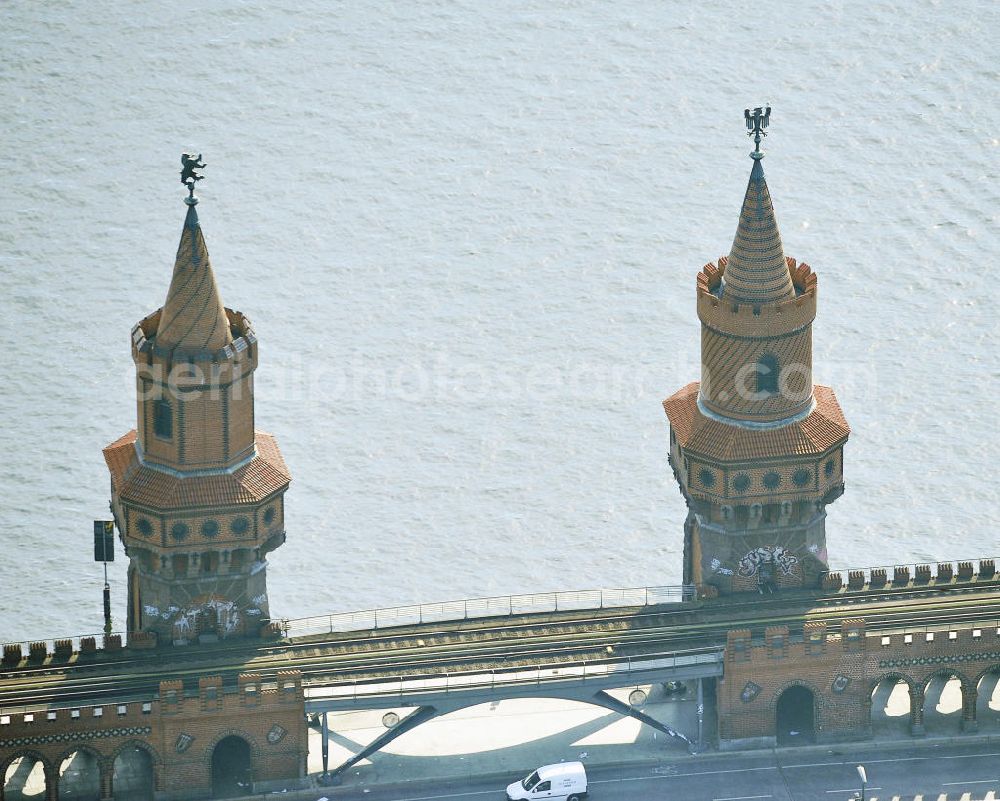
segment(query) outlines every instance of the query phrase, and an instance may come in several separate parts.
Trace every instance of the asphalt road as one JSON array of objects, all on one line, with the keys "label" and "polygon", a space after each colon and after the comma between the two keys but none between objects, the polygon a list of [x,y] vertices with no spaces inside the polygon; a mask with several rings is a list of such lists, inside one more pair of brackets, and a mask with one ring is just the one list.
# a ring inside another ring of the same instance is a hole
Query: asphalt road
[{"label": "asphalt road", "polygon": [[[869,780],[867,801],[981,801],[1000,797],[1000,749],[997,745],[951,746],[922,745],[881,751],[876,743],[811,753],[786,752],[778,756],[721,755],[689,761],[617,768],[594,768],[588,771],[590,795],[588,801],[756,801],[846,801],[860,788],[856,765],[865,764]],[[518,776],[463,779],[389,787],[336,787],[323,792],[332,801],[478,801],[504,798],[504,786]]]}]

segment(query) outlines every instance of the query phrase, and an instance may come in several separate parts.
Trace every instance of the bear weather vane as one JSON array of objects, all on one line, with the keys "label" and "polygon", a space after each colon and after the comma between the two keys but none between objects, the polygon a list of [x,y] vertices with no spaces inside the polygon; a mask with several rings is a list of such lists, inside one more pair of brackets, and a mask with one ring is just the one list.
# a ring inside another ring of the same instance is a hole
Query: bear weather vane
[{"label": "bear weather vane", "polygon": [[752,110],[748,109],[744,112],[748,135],[754,139],[755,149],[751,156],[756,159],[762,158],[764,154],[760,151],[760,144],[763,137],[766,137],[767,133],[765,129],[768,127],[771,110],[771,106],[766,106],[765,108],[757,107]]},{"label": "bear weather vane", "polygon": [[206,166],[202,159],[202,154],[198,154],[197,158],[193,154],[183,153],[181,157],[182,169],[181,174],[181,182],[189,189],[189,195],[184,201],[189,205],[195,205],[199,201],[194,196],[194,192],[196,183],[204,178],[198,171]]}]

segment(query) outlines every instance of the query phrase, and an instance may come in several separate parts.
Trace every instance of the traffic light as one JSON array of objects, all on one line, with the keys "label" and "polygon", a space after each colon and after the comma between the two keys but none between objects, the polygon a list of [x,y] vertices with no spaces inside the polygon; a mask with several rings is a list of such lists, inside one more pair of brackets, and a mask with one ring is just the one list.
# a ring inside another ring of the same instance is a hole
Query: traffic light
[{"label": "traffic light", "polygon": [[94,561],[101,562],[114,562],[114,521],[94,521]]}]

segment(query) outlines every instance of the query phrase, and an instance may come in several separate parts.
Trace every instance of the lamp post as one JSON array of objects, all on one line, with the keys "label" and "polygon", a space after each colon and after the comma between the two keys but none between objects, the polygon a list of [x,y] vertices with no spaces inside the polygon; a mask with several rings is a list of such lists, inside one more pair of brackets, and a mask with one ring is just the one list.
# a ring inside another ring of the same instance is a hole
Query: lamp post
[{"label": "lamp post", "polygon": [[861,789],[859,797],[860,801],[865,801],[865,791],[868,780],[865,767],[862,765],[858,765],[857,770],[861,783]]}]

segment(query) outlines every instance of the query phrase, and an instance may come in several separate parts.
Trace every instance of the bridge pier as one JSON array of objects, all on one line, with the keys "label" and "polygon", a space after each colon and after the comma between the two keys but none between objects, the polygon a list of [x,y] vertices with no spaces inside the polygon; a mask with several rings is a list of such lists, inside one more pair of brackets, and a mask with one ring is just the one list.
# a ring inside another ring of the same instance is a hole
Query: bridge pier
[{"label": "bridge pier", "polygon": [[962,713],[961,730],[965,733],[974,733],[978,731],[977,708],[978,690],[976,685],[963,683],[962,690]]},{"label": "bridge pier", "polygon": [[101,760],[100,767],[100,797],[101,801],[113,801],[113,766],[114,760],[105,758]]},{"label": "bridge pier", "polygon": [[923,737],[926,733],[924,726],[924,714],[925,692],[923,686],[913,686],[910,690],[911,713],[910,714],[910,732],[913,737]]}]

